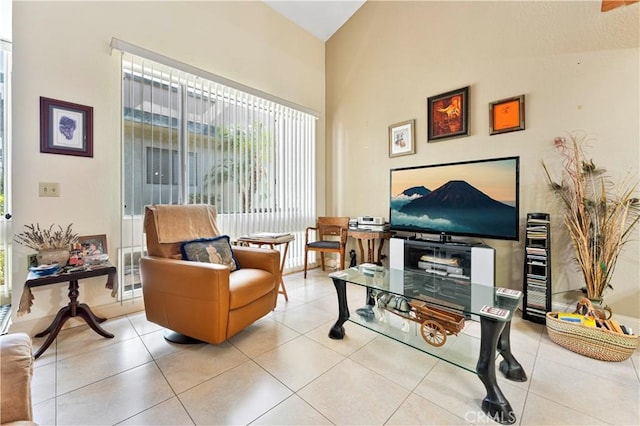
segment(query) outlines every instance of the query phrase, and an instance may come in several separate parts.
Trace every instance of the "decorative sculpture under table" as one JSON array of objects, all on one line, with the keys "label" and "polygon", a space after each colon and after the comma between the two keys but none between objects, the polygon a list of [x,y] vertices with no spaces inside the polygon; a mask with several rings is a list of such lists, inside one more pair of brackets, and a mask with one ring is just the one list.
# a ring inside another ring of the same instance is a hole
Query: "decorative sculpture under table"
[{"label": "decorative sculpture under table", "polygon": [[[344,323],[348,320],[477,374],[488,392],[482,402],[482,410],[495,421],[504,424],[516,423],[516,416],[509,402],[502,392],[496,379],[495,360],[499,353],[502,357],[499,368],[508,380],[527,381],[527,376],[522,367],[511,352],[510,339],[510,327],[511,319],[522,298],[522,292],[466,282],[461,282],[453,278],[376,266],[365,267],[361,266],[330,274],[337,292],[339,316],[329,333],[331,339],[343,339],[345,332]],[[350,318],[346,293],[347,283],[365,287],[367,292],[366,306],[356,310],[358,316]],[[480,339],[463,332],[464,318],[479,317],[481,333]],[[393,324],[393,318],[404,320],[404,325]],[[417,324],[413,329],[407,325],[411,322]],[[446,335],[455,336],[450,342]]]}]

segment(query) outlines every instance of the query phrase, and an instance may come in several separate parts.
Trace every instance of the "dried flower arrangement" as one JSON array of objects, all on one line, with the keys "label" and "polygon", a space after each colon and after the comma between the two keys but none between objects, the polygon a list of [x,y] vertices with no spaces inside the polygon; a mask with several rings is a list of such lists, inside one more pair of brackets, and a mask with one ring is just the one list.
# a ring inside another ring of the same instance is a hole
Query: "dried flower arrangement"
[{"label": "dried flower arrangement", "polygon": [[39,224],[25,225],[26,231],[15,235],[14,240],[19,243],[34,250],[39,251],[49,249],[70,249],[70,245],[78,241],[78,234],[73,233],[72,228],[72,224],[69,224],[65,230],[59,224],[56,230],[53,224],[47,229],[40,228]]},{"label": "dried flower arrangement", "polygon": [[542,164],[552,191],[559,197],[566,209],[564,220],[574,247],[576,259],[583,274],[586,286],[587,297],[593,299],[601,299],[605,290],[611,287],[611,279],[620,253],[623,247],[633,236],[632,231],[640,220],[640,201],[635,195],[638,183],[630,179],[615,183],[605,173],[604,169],[596,167],[592,159],[588,159],[583,149],[587,138],[583,133],[570,133],[568,142],[563,136],[555,138],[554,144],[562,159],[562,176],[559,182],[553,179],[547,164]]}]

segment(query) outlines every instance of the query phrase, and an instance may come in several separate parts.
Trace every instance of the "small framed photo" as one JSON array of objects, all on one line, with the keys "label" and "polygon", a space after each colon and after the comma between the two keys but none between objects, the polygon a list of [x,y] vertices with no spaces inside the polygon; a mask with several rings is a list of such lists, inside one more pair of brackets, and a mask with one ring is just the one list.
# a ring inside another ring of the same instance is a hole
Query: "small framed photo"
[{"label": "small framed photo", "polygon": [[107,247],[107,240],[106,235],[102,234],[100,235],[80,236],[74,248],[79,251],[80,257],[108,254]]},{"label": "small framed photo", "polygon": [[93,157],[93,107],[48,98],[40,97],[40,152],[88,157]]},{"label": "small framed photo", "polygon": [[416,150],[415,143],[415,119],[390,125],[389,128],[389,157],[395,157],[404,155],[415,154]]},{"label": "small framed photo", "polygon": [[434,96],[428,98],[428,142],[444,139],[466,136],[470,135],[469,126],[469,86]]},{"label": "small framed photo", "polygon": [[525,95],[521,95],[509,98],[493,102],[489,104],[490,135],[522,130],[525,130]]}]

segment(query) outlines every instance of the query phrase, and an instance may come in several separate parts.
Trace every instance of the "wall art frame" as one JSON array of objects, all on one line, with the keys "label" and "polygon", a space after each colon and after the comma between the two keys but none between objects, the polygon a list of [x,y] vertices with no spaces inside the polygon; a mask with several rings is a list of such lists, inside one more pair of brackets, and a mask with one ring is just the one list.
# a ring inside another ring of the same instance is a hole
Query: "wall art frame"
[{"label": "wall art frame", "polygon": [[397,123],[389,126],[389,157],[395,157],[413,154],[416,154],[415,133],[415,119],[413,119]]},{"label": "wall art frame", "polygon": [[436,95],[428,98],[428,142],[452,138],[462,137],[470,135],[469,122],[469,86]]},{"label": "wall art frame", "polygon": [[516,131],[525,130],[525,94],[516,96],[489,103],[489,131],[490,135],[498,134]]},{"label": "wall art frame", "polygon": [[44,97],[40,97],[40,153],[47,153],[88,157],[93,157],[93,107]]}]

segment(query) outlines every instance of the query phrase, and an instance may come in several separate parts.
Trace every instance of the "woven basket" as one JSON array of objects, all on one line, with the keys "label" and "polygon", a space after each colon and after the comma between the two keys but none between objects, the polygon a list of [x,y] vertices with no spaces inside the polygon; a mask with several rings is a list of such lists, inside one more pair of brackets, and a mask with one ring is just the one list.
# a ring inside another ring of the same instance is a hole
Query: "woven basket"
[{"label": "woven basket", "polygon": [[638,346],[638,336],[621,334],[604,329],[590,327],[580,324],[559,320],[557,312],[548,312],[546,315],[546,326],[548,334],[551,340],[557,344],[577,353],[593,358],[605,361],[623,361],[627,359],[631,356]]}]

